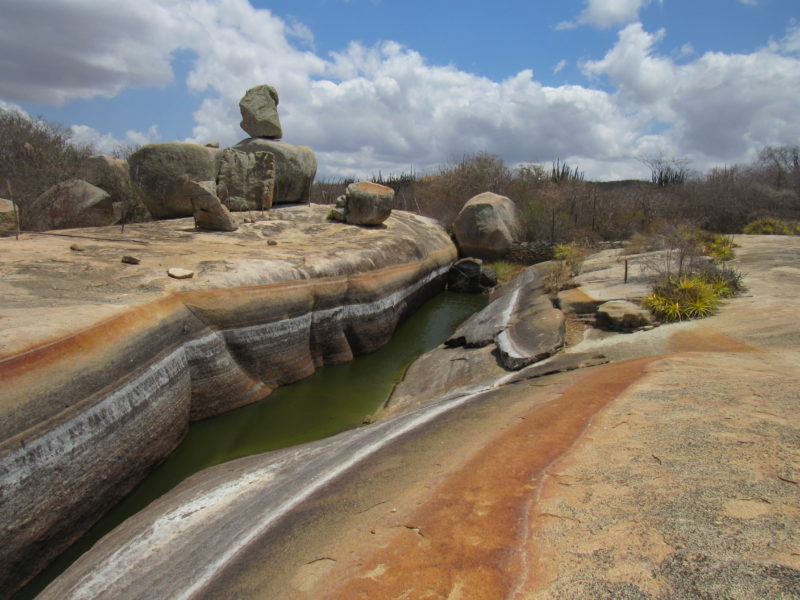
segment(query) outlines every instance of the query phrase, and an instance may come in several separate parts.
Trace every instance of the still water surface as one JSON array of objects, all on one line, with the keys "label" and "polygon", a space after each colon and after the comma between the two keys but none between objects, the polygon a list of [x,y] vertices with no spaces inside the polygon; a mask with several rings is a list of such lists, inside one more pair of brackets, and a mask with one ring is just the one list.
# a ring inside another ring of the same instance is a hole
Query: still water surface
[{"label": "still water surface", "polygon": [[14,600],[32,598],[105,534],[194,473],[211,466],[237,458],[320,439],[360,425],[364,417],[373,413],[383,404],[410,364],[415,358],[442,343],[464,319],[487,304],[485,296],[444,292],[430,300],[399,327],[388,344],[375,352],[361,356],[346,364],[320,368],[309,378],[278,389],[264,400],[215,417],[191,424],[186,438],[170,457],[149,475],[139,486],[41,574],[15,596]]}]

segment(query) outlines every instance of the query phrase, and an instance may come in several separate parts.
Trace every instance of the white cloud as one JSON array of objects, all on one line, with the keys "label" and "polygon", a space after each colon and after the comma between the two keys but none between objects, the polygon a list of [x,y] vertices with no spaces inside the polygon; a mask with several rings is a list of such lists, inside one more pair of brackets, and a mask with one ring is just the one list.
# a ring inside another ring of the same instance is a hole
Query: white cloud
[{"label": "white cloud", "polygon": [[[9,7],[0,26],[0,53],[8,49],[22,61],[16,70],[0,60],[0,96],[10,101],[46,102],[113,94],[127,86],[158,86],[172,79],[171,53],[186,49],[194,58],[185,84],[198,97],[191,140],[200,143],[216,140],[227,146],[246,136],[239,128],[238,102],[246,89],[261,82],[275,85],[281,95],[279,108],[286,141],[311,146],[317,154],[321,176],[386,174],[414,168],[420,171],[466,153],[486,151],[502,156],[508,163],[547,162],[558,156],[579,164],[589,177],[631,176],[639,167],[634,158],[645,153],[693,157],[699,169],[712,162],[743,160],[765,144],[796,143],[800,133],[794,90],[800,89],[800,34],[793,24],[784,38],[757,52],[742,55],[714,53],[682,58],[682,65],[657,51],[665,31],[648,32],[637,22],[620,30],[618,40],[604,57],[580,65],[588,76],[610,81],[611,91],[576,85],[544,86],[528,69],[499,82],[454,68],[428,64],[421,54],[391,41],[368,47],[356,42],[324,58],[311,51],[313,36],[298,23],[283,21],[267,10],[254,9],[246,0],[146,0],[115,4],[115,10],[106,10],[107,0],[40,1],[8,0]],[[35,20],[43,6],[50,6],[64,23],[65,33],[51,36],[46,44],[4,34]],[[635,17],[646,1],[619,1],[604,4],[589,1],[581,19],[596,26]],[[92,140],[107,152],[120,144],[159,141],[158,131],[128,132],[121,141],[81,124],[72,128],[76,139]],[[120,24],[134,18],[135,28]],[[22,51],[33,48],[31,57]]]},{"label": "white cloud", "polygon": [[757,6],[759,1],[760,0],[739,0],[740,3],[744,5],[751,6]]},{"label": "white cloud", "polygon": [[0,98],[0,110],[17,112],[26,118],[30,118],[27,112],[20,106],[12,102],[7,102]]},{"label": "white cloud", "polygon": [[564,58],[557,63],[553,69],[553,73],[557,74],[558,73],[562,71],[567,65],[567,62]]},{"label": "white cloud", "polygon": [[104,134],[89,126],[85,125],[74,125],[70,127],[71,132],[70,139],[73,143],[80,145],[89,145],[93,147],[96,152],[104,154],[112,154],[117,150],[127,146],[138,146],[159,141],[160,137],[157,126],[153,125],[145,132],[130,130],[126,132],[125,138],[121,140],[116,138],[110,133]]},{"label": "white cloud", "polygon": [[[701,169],[714,161],[737,160],[753,154],[754,149],[769,144],[793,144],[800,136],[800,118],[797,113],[795,91],[800,89],[800,60],[786,56],[768,48],[749,54],[727,54],[711,51],[684,65],[678,65],[668,58],[657,54],[655,48],[663,33],[650,34],[637,22],[620,31],[618,42],[601,60],[588,62],[583,65],[585,72],[593,76],[603,75],[609,78],[617,90],[615,98],[628,114],[662,124],[664,130],[656,137],[661,144],[672,149],[670,153],[693,157]],[[647,139],[641,136],[640,143]]]},{"label": "white cloud", "polygon": [[563,22],[557,25],[557,29],[572,29],[580,25],[586,25],[606,29],[617,25],[626,24],[638,20],[639,16],[639,10],[653,0],[586,0],[586,6],[574,21]]}]

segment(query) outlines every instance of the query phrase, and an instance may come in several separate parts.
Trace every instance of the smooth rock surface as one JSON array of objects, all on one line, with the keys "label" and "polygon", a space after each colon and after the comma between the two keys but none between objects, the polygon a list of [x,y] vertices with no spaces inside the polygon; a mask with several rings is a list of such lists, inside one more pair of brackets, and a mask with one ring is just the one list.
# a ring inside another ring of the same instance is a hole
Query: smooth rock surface
[{"label": "smooth rock surface", "polygon": [[24,228],[36,231],[82,227],[103,226],[113,224],[117,219],[111,200],[111,194],[81,179],[73,179],[55,185],[25,206],[22,218]]},{"label": "smooth rock surface", "polygon": [[461,255],[493,260],[503,258],[510,250],[519,230],[519,224],[515,205],[509,198],[490,192],[486,192],[470,199],[459,212],[453,224],[453,230]]},{"label": "smooth rock surface", "polygon": [[[737,265],[750,273],[751,294],[727,302],[716,317],[618,337],[638,358],[572,372],[542,376],[547,361],[529,367],[536,379],[521,378],[527,369],[496,379],[492,385],[451,395],[391,421],[359,429],[317,443],[221,465],[193,477],[106,537],[44,592],[43,598],[111,597],[365,598],[423,597],[530,598],[560,600],[580,598],[752,598],[780,600],[797,596],[800,566],[796,551],[798,459],[797,381],[800,376],[800,348],[796,315],[800,294],[800,239],[739,237]],[[591,350],[615,348],[611,337]]]},{"label": "smooth rock surface", "polygon": [[150,214],[156,219],[162,219],[191,216],[193,212],[191,204],[183,191],[183,186],[186,181],[216,181],[222,151],[194,144],[175,142],[151,144],[143,146],[131,155],[128,160],[131,179],[142,190],[142,198]]},{"label": "smooth rock surface", "polygon": [[272,86],[264,84],[249,89],[239,103],[242,119],[240,126],[249,136],[273,139],[280,139],[283,135],[277,108],[279,97],[277,90]]},{"label": "smooth rock surface", "polygon": [[309,147],[292,145],[284,142],[253,137],[243,140],[230,148],[248,153],[267,152],[274,155],[275,185],[273,196],[273,204],[296,203],[308,203],[311,185],[315,177],[317,168],[316,158],[313,151]]},{"label": "smooth rock surface", "polygon": [[[433,220],[396,211],[381,230],[354,228],[326,221],[327,206],[279,208],[231,233],[194,232],[192,218],[128,225],[122,234],[117,227],[64,232],[79,237],[83,251],[72,252],[68,238],[30,235],[0,240],[0,380],[0,490],[0,589],[10,590],[31,576],[139,482],[143,476],[181,441],[190,420],[207,417],[267,397],[275,388],[310,375],[319,366],[349,361],[353,355],[375,350],[388,340],[400,320],[444,286],[444,274],[457,253],[447,234]],[[179,266],[195,273],[192,279],[178,280],[165,276],[168,267]],[[126,254],[142,259],[138,266],[119,263]]]}]

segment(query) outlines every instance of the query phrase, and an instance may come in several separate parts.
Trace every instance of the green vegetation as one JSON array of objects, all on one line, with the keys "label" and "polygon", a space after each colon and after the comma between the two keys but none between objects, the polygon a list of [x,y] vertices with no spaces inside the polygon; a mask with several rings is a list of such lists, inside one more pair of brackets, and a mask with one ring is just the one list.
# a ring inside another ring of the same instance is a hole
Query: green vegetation
[{"label": "green vegetation", "polygon": [[499,260],[488,264],[487,266],[493,270],[497,276],[499,284],[504,284],[511,280],[523,270],[524,270],[526,266],[522,264],[503,260]]},{"label": "green vegetation", "polygon": [[796,235],[800,234],[800,221],[791,222],[772,218],[764,218],[749,223],[741,230],[745,234],[768,235]]},{"label": "green vegetation", "polygon": [[[667,229],[661,234],[662,242],[666,242],[665,247],[646,266],[655,273],[655,281],[650,295],[645,298],[644,305],[659,319],[666,322],[679,321],[706,317],[714,313],[723,299],[732,297],[744,291],[741,273],[733,268],[720,265],[734,258],[734,245],[732,237],[706,234],[697,228],[683,225]],[[703,255],[711,258],[710,263]]]}]

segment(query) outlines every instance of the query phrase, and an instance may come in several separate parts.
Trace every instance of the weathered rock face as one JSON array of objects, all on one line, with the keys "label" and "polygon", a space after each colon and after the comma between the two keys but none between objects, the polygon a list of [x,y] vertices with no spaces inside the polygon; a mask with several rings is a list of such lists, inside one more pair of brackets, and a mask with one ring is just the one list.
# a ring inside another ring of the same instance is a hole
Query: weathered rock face
[{"label": "weathered rock face", "polygon": [[394,196],[394,189],[370,182],[357,182],[348,185],[345,196],[346,200],[344,215],[347,223],[357,225],[378,225],[384,222],[391,214]]},{"label": "weathered rock face", "polygon": [[[261,222],[247,224],[227,236],[192,235],[190,220],[158,221],[132,229],[125,244],[110,243],[81,252],[78,263],[66,244],[55,264],[53,240],[40,235],[20,242],[0,239],[0,243],[24,250],[28,261],[40,256],[37,267],[18,276],[0,278],[0,297],[8,319],[0,333],[0,490],[0,589],[10,591],[41,568],[131,488],[182,440],[189,420],[205,418],[266,397],[275,388],[310,375],[319,366],[349,361],[353,355],[375,350],[389,340],[398,322],[444,286],[443,277],[457,252],[445,232],[431,220],[396,212],[383,229],[357,229],[340,244],[341,227],[326,221],[327,207],[306,206],[270,211]],[[138,266],[120,265],[120,256],[138,236],[148,243],[137,245]],[[112,293],[86,284],[112,269],[118,269]],[[178,281],[166,276],[166,266],[197,272],[195,278]],[[280,237],[277,246],[266,246],[264,234]],[[37,330],[44,314],[56,322]],[[49,296],[31,298],[31,288]],[[43,271],[46,265],[66,272]],[[17,284],[28,290],[23,300]],[[129,305],[119,305],[119,291]],[[54,276],[62,287],[53,289]]]},{"label": "weathered rock face", "polygon": [[5,236],[14,235],[17,230],[18,207],[10,200],[0,198],[0,236]]},{"label": "weathered rock face", "polygon": [[604,303],[598,307],[596,317],[597,324],[601,327],[623,332],[632,331],[636,329],[653,324],[652,316],[649,311],[629,301],[621,300],[613,300]]},{"label": "weathered rock face", "polygon": [[216,184],[212,181],[197,182],[189,181],[184,185],[184,192],[193,207],[193,214],[197,227],[201,229],[224,231],[234,231],[238,228],[238,224],[228,210],[220,201],[216,194]]},{"label": "weathered rock face", "polygon": [[240,126],[249,136],[271,139],[279,139],[283,136],[277,109],[279,101],[278,93],[274,87],[265,84],[248,89],[245,95],[240,101],[239,105],[242,118]]},{"label": "weathered rock face", "polygon": [[36,231],[80,227],[93,227],[113,224],[117,219],[109,193],[83,180],[73,179],[58,184],[49,189],[33,201],[25,206],[22,218],[25,228]]},{"label": "weathered rock face", "polygon": [[273,196],[273,204],[290,203],[308,203],[311,185],[316,174],[317,164],[315,156],[312,150],[305,146],[296,146],[283,142],[254,137],[243,140],[230,148],[249,154],[263,152],[274,154],[275,186]]},{"label": "weathered rock face", "polygon": [[226,148],[222,153],[217,181],[217,195],[223,204],[231,210],[237,211],[252,210],[266,210],[272,206],[275,181],[275,166],[274,155],[270,152],[256,152],[248,153],[239,151],[232,148]]},{"label": "weathered rock face", "polygon": [[509,252],[519,229],[519,224],[515,205],[510,199],[490,192],[487,192],[474,197],[467,202],[457,216],[453,225],[453,231],[462,256],[472,256],[492,260],[501,258]]},{"label": "weathered rock face", "polygon": [[131,155],[128,162],[132,181],[143,191],[143,199],[151,215],[157,219],[192,216],[192,207],[183,191],[183,186],[186,181],[216,181],[221,155],[220,150],[194,144],[173,142],[169,143],[145,145]]}]

